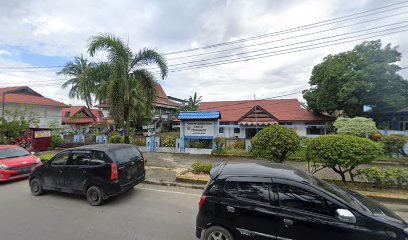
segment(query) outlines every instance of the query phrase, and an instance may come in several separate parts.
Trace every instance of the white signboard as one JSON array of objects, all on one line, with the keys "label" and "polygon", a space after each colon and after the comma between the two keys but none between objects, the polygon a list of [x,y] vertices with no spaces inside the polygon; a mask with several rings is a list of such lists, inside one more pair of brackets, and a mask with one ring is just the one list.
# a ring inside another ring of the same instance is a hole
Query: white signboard
[{"label": "white signboard", "polygon": [[185,124],[185,131],[184,135],[188,137],[192,136],[203,137],[209,137],[209,136],[213,137],[214,135],[214,122],[194,122],[186,121]]}]

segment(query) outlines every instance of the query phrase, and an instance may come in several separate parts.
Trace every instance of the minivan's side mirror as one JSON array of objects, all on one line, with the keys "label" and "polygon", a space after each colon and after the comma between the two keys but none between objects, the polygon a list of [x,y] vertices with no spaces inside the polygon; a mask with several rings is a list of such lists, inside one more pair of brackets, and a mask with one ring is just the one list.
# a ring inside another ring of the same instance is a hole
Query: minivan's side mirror
[{"label": "minivan's side mirror", "polygon": [[336,217],[341,221],[347,223],[356,223],[356,218],[351,211],[350,211],[346,209],[337,209],[335,213]]}]

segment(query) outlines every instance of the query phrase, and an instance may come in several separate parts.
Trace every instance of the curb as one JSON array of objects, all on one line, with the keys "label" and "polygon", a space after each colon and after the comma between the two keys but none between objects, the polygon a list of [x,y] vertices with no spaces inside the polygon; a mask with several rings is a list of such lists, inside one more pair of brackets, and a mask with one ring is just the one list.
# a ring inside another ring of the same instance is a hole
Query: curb
[{"label": "curb", "polygon": [[206,180],[195,178],[181,176],[177,175],[176,178],[176,182],[182,182],[194,184],[199,184],[206,185],[208,181],[209,180]]},{"label": "curb", "polygon": [[373,192],[363,191],[355,191],[365,196],[381,200],[388,201],[395,201],[399,202],[408,203],[408,194],[407,196],[403,196],[396,194],[386,194]]},{"label": "curb", "polygon": [[180,183],[175,182],[159,181],[149,180],[145,180],[143,183],[152,185],[165,186],[181,187],[194,189],[198,189],[203,190],[205,187],[205,185],[192,184]]}]

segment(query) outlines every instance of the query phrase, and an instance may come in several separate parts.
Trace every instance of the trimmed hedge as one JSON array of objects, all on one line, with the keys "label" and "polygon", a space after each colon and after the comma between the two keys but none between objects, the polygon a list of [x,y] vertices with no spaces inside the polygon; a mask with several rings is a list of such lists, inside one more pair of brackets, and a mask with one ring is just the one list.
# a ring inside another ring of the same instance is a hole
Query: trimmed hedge
[{"label": "trimmed hedge", "polygon": [[52,154],[46,154],[48,155],[39,156],[39,157],[43,163],[44,162],[48,161],[55,155]]},{"label": "trimmed hedge", "polygon": [[198,162],[191,165],[192,169],[193,167],[193,172],[196,173],[210,173],[211,169],[213,168],[213,164],[200,162]]},{"label": "trimmed hedge", "polygon": [[356,176],[363,181],[371,183],[377,187],[393,187],[395,186],[401,188],[408,188],[408,169],[390,169],[382,170],[375,167],[371,167],[369,168],[361,169],[357,170]]},{"label": "trimmed hedge", "polygon": [[381,139],[382,144],[383,142],[384,150],[391,155],[397,154],[398,155],[405,155],[402,150],[403,146],[408,142],[408,137],[407,137],[403,135],[395,134],[391,134],[393,135],[385,136]]}]

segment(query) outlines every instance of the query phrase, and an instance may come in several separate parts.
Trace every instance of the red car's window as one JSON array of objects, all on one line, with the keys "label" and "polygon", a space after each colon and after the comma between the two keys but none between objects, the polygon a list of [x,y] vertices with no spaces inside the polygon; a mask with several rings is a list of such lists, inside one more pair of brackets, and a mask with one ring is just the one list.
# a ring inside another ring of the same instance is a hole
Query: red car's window
[{"label": "red car's window", "polygon": [[31,154],[24,149],[22,148],[9,148],[7,149],[0,149],[0,159],[5,159],[18,157],[27,156]]}]

